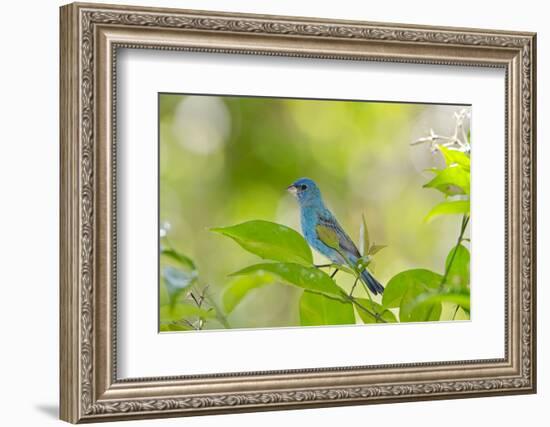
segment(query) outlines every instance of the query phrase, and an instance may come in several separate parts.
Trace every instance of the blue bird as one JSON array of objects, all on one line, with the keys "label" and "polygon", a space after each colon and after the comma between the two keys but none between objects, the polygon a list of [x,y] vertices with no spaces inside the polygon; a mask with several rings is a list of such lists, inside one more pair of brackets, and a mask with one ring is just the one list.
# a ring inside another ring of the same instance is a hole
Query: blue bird
[{"label": "blue bird", "polygon": [[[325,206],[319,189],[315,182],[308,178],[300,178],[287,188],[297,198],[301,211],[301,224],[302,232],[308,244],[321,254],[330,259],[332,263],[340,265],[350,265],[356,267],[361,254],[353,242],[340,225],[332,213]],[[362,280],[374,295],[384,292],[383,287],[366,269],[361,272]]]}]

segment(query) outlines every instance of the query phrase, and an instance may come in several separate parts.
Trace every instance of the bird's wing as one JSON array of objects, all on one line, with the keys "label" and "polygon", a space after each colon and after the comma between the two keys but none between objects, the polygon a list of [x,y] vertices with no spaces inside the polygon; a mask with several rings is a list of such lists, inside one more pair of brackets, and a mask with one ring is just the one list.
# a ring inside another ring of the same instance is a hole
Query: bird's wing
[{"label": "bird's wing", "polygon": [[357,248],[349,236],[345,232],[334,217],[332,214],[323,214],[318,216],[318,223],[316,229],[317,235],[320,240],[328,246],[343,252],[347,256],[352,255],[358,258],[361,256]]}]

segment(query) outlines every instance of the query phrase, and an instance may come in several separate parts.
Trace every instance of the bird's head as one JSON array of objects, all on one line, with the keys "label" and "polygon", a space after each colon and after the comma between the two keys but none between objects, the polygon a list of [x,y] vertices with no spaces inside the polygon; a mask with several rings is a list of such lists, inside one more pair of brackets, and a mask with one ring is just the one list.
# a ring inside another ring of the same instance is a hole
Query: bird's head
[{"label": "bird's head", "polygon": [[321,193],[318,187],[314,181],[308,178],[300,178],[288,187],[287,190],[296,197],[300,204],[301,205],[309,205],[318,203],[322,203]]}]

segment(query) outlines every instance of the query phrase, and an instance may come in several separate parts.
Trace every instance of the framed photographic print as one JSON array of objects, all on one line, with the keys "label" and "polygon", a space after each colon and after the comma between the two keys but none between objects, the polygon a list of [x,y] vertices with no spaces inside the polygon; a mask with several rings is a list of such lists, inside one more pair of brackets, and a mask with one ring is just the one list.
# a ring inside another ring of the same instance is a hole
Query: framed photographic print
[{"label": "framed photographic print", "polygon": [[535,34],[526,33],[86,4],[73,4],[61,7],[61,419],[74,422],[194,415],[247,411],[527,393],[536,391],[535,288],[536,267],[535,96]]}]

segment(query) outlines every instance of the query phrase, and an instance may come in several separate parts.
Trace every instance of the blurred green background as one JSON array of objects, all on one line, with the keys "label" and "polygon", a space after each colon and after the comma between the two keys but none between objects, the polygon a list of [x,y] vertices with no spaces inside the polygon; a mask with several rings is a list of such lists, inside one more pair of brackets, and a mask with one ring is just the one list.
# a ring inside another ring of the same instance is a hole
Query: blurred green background
[{"label": "blurred green background", "polygon": [[[254,219],[278,222],[300,231],[298,204],[285,189],[298,177],[310,177],[318,183],[326,203],[352,238],[358,245],[361,214],[365,214],[372,242],[389,246],[375,256],[374,276],[384,285],[395,273],[412,268],[427,268],[441,273],[449,250],[455,243],[461,222],[454,216],[442,217],[430,223],[424,223],[424,216],[443,198],[437,191],[421,188],[431,176],[425,169],[443,164],[440,156],[431,152],[429,145],[410,146],[411,141],[428,134],[431,128],[438,134],[452,135],[455,124],[453,114],[461,106],[395,103],[219,96],[188,96],[176,94],[159,94],[160,153],[160,221],[170,245],[193,260],[197,266],[200,285],[208,284],[212,298],[218,301],[230,273],[257,262],[258,258],[241,249],[236,243],[208,230],[213,227],[227,226]],[[227,318],[232,328],[290,326],[299,325],[298,301],[301,290],[278,283],[253,290]],[[168,302],[165,284],[161,277],[160,307]],[[338,278],[339,283],[353,282],[353,277],[342,274]],[[219,327],[214,320],[206,328]],[[316,254],[316,262],[323,263],[324,259]]]}]

